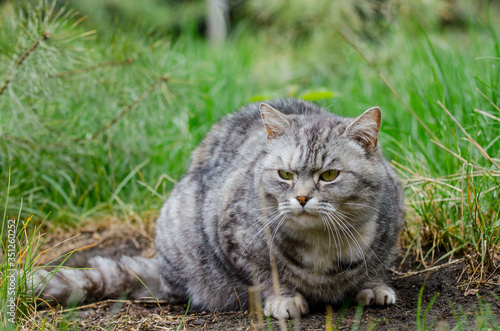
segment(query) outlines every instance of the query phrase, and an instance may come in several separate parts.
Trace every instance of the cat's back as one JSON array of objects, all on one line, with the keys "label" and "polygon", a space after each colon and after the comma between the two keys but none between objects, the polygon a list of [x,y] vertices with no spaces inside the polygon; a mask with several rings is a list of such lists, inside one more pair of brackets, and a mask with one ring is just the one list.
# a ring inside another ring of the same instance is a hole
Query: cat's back
[{"label": "cat's back", "polygon": [[[209,171],[228,170],[227,166],[234,164],[238,165],[239,161],[251,162],[265,151],[267,135],[261,117],[259,107],[259,102],[248,105],[237,112],[223,117],[219,122],[214,125],[193,153],[189,172],[203,171],[205,172]],[[265,102],[271,105],[271,106],[281,110],[284,114],[305,115],[328,114],[316,105],[312,103],[301,100],[291,99],[278,99]]]}]

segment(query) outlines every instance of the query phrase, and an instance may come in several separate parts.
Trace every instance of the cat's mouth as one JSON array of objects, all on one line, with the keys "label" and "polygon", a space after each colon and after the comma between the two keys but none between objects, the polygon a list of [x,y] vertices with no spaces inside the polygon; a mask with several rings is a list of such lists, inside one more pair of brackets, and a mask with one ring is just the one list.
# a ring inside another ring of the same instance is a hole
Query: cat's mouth
[{"label": "cat's mouth", "polygon": [[318,213],[315,213],[317,212],[311,210],[307,210],[303,208],[303,209],[294,213],[296,216],[301,217],[311,217],[315,218],[318,217]]},{"label": "cat's mouth", "polygon": [[316,214],[303,210],[301,211],[293,214],[293,218],[295,222],[306,228],[316,228],[322,226],[321,218]]}]

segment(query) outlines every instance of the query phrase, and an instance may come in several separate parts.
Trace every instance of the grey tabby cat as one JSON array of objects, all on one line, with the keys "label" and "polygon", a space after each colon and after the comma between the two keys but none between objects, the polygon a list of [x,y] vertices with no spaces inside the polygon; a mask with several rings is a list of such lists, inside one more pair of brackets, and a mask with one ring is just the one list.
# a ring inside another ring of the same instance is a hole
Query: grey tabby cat
[{"label": "grey tabby cat", "polygon": [[[280,318],[291,318],[307,313],[309,304],[342,302],[348,295],[367,305],[394,305],[396,298],[394,291],[385,284],[386,271],[395,257],[397,237],[403,222],[403,195],[399,180],[383,156],[378,141],[382,113],[378,107],[371,108],[356,119],[335,116],[310,103],[291,98],[250,105],[239,112],[226,117],[216,124],[194,152],[188,173],[175,187],[162,209],[158,220],[156,241],[157,257],[153,259],[123,257],[119,262],[99,257],[90,261],[91,270],[67,270],[58,272],[50,279],[46,271],[38,275],[45,297],[55,297],[62,304],[84,302],[118,296],[124,294],[133,299],[151,295],[174,302],[191,300],[192,305],[199,309],[239,310],[248,303],[248,286],[258,285],[265,300],[265,314]],[[271,257],[275,262],[278,271],[280,292],[273,290]],[[149,291],[137,280],[136,275],[148,286]]]}]

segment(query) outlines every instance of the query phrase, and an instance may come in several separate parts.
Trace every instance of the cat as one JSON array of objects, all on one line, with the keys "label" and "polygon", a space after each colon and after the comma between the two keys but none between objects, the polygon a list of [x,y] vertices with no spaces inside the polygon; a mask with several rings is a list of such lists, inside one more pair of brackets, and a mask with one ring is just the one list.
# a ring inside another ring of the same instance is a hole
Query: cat
[{"label": "cat", "polygon": [[[55,298],[60,304],[81,303],[124,295],[132,299],[153,295],[173,303],[191,301],[191,306],[201,310],[239,310],[248,307],[248,286],[257,286],[265,301],[264,314],[277,318],[293,318],[308,313],[309,305],[321,303],[337,304],[350,297],[366,305],[390,305],[396,302],[395,291],[385,283],[387,272],[397,253],[397,238],[403,223],[403,192],[399,180],[383,156],[378,139],[381,122],[381,110],[377,107],[370,108],[357,118],[347,118],[334,115],[312,103],[290,98],[252,104],[216,123],[193,153],[188,173],[176,185],[162,208],[157,223],[156,258],[124,257],[118,261],[100,257],[88,261],[93,270],[62,270],[53,274],[45,271],[38,274],[39,287],[45,298]],[[273,266],[278,279],[279,293],[273,281]]]}]

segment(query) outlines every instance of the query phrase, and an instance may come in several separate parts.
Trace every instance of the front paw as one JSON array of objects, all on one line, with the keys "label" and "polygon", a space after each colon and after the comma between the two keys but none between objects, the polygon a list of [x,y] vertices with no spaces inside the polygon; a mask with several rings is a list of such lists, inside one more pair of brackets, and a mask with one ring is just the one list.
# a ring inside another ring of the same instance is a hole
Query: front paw
[{"label": "front paw", "polygon": [[381,285],[373,288],[364,289],[359,292],[356,297],[356,301],[359,303],[362,303],[367,306],[376,304],[382,306],[388,305],[395,304],[396,300],[396,296],[393,289],[385,285]]},{"label": "front paw", "polygon": [[297,318],[304,314],[308,314],[308,306],[304,298],[297,292],[294,297],[288,296],[272,296],[267,298],[265,305],[264,314],[267,316],[272,316],[277,319],[284,319]]}]

